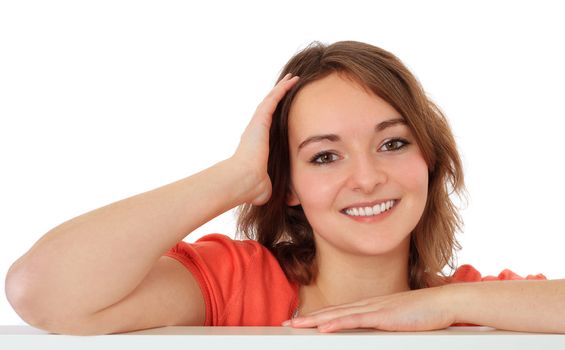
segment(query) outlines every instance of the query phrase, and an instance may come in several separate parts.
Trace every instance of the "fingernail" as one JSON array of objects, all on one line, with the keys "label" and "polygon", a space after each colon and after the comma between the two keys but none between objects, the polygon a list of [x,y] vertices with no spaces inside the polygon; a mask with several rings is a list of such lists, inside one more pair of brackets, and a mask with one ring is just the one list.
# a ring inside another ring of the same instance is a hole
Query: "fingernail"
[{"label": "fingernail", "polygon": [[290,325],[291,321],[289,320],[287,320],[283,322],[282,325],[282,326],[286,326],[285,327]]}]

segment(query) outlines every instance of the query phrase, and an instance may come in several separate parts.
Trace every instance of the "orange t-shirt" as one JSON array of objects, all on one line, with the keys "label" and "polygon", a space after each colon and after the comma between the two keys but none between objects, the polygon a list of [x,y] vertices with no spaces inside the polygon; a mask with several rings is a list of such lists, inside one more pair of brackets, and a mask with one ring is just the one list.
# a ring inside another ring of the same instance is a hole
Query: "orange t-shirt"
[{"label": "orange t-shirt", "polygon": [[[283,321],[290,319],[298,304],[298,285],[288,281],[278,262],[269,250],[255,240],[234,240],[225,235],[215,233],[204,236],[193,243],[181,241],[164,254],[179,261],[191,272],[198,282],[206,305],[205,326],[280,326]],[[470,265],[463,265],[457,269],[451,278],[451,283],[502,280],[519,280],[524,278],[507,269],[503,271],[497,276],[482,277],[480,273]],[[525,279],[546,280],[545,275],[528,275]]]}]

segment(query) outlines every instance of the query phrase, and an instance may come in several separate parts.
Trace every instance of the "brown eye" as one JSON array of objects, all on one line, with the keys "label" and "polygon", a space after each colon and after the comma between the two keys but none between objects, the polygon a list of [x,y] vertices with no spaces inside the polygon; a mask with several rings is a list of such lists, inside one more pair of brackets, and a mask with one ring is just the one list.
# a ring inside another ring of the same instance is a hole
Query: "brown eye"
[{"label": "brown eye", "polygon": [[[322,152],[313,156],[310,162],[316,165],[322,165],[326,164],[331,163],[337,159],[337,155],[333,153],[329,152]],[[334,158],[332,160],[332,157],[336,157]]]},{"label": "brown eye", "polygon": [[407,145],[410,144],[406,141],[401,139],[392,139],[383,144],[383,147],[387,149],[384,151],[395,151],[399,150],[403,148]]}]

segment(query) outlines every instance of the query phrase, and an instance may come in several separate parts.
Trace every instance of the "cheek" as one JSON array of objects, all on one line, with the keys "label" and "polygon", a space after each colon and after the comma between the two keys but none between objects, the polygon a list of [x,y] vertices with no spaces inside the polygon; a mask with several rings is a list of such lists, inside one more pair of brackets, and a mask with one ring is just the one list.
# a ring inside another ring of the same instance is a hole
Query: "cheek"
[{"label": "cheek", "polygon": [[402,185],[403,188],[408,191],[422,197],[423,197],[424,202],[427,196],[428,182],[428,167],[423,157],[419,153],[415,153],[407,159],[403,160],[403,162],[396,167],[393,175],[395,180]]},{"label": "cheek", "polygon": [[310,208],[314,209],[319,208],[325,208],[334,198],[339,188],[339,182],[336,178],[336,174],[326,173],[323,171],[310,171],[310,169],[299,169],[301,170],[293,174],[293,184],[297,194],[302,204],[303,208]]}]

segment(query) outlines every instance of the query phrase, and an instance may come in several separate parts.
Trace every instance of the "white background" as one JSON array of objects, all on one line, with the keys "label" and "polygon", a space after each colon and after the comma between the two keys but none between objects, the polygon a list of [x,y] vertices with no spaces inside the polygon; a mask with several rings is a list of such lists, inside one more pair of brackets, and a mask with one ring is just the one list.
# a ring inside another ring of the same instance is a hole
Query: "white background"
[{"label": "white background", "polygon": [[[276,2],[209,1],[204,4],[185,1],[0,1],[0,235],[0,287],[11,263],[27,251],[43,234],[62,222],[103,205],[184,178],[232,155],[256,106],[273,85],[287,59],[314,40],[329,43],[340,40],[364,41],[393,52],[413,71],[432,99],[445,111],[451,123],[463,159],[470,202],[462,212],[466,228],[458,237],[464,248],[459,253],[459,264],[471,263],[485,275],[495,275],[507,267],[521,275],[543,273],[550,279],[565,278],[562,213],[565,191],[563,161],[565,54],[563,43],[565,24],[559,2],[483,1],[464,2],[442,1],[293,1]],[[233,212],[228,212],[198,229],[184,240],[191,242],[214,231],[234,236]],[[0,302],[0,324],[24,324],[2,295]]]}]

